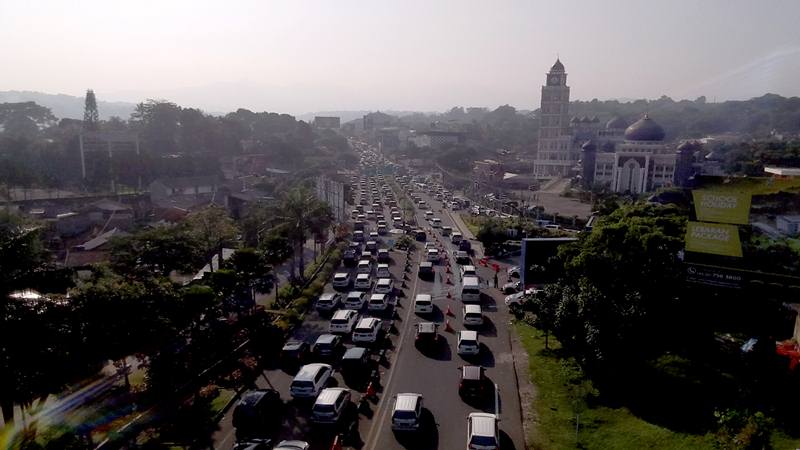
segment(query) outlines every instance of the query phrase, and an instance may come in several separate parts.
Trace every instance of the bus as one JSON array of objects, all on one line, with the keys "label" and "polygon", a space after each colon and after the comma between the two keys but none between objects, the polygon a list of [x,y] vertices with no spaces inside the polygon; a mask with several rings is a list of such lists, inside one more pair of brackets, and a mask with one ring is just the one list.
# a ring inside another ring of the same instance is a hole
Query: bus
[{"label": "bus", "polygon": [[467,276],[462,279],[461,295],[461,299],[463,303],[480,303],[480,298],[481,290],[479,278],[475,276]]}]

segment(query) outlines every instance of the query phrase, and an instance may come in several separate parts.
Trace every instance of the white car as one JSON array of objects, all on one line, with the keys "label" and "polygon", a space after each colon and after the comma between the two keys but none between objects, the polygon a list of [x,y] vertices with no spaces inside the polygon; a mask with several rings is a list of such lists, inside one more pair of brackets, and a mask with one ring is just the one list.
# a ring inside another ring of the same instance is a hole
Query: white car
[{"label": "white car", "polygon": [[333,370],[331,365],[319,363],[304,365],[295,376],[290,386],[290,395],[294,398],[303,398],[316,397],[328,382],[332,375]]},{"label": "white car", "polygon": [[467,448],[478,450],[495,450],[499,449],[499,438],[498,419],[495,414],[474,412],[469,414],[468,418],[467,429],[468,434],[467,439]]},{"label": "white car", "polygon": [[415,313],[425,314],[426,313],[433,313],[433,305],[432,296],[429,294],[417,294],[414,301],[414,309]]},{"label": "white car", "polygon": [[356,291],[350,291],[344,301],[345,308],[356,310],[360,310],[366,303],[368,294],[366,292]]},{"label": "white car", "polygon": [[389,268],[389,264],[384,263],[380,263],[377,265],[376,276],[379,278],[390,278],[391,276],[390,270]]},{"label": "white car", "polygon": [[457,331],[457,353],[460,355],[479,355],[480,349],[477,331],[467,330]]},{"label": "white car", "polygon": [[533,288],[529,288],[523,292],[519,292],[509,295],[505,297],[504,302],[506,306],[517,305],[521,305],[527,301],[530,297],[540,291]]},{"label": "white car", "polygon": [[332,292],[327,292],[322,294],[321,294],[316,303],[316,309],[320,311],[329,311],[335,309],[342,301],[342,297],[340,293]]},{"label": "white car", "polygon": [[356,272],[359,274],[370,274],[372,270],[372,264],[370,260],[361,259],[358,263]]},{"label": "white car", "polygon": [[294,440],[282,440],[277,446],[272,449],[275,450],[307,450],[310,448],[310,444],[304,441]]},{"label": "white car", "polygon": [[333,280],[332,284],[334,288],[345,288],[349,287],[351,280],[350,274],[346,272],[340,272],[335,274]]},{"label": "white car", "polygon": [[369,273],[359,273],[356,277],[354,284],[354,288],[360,290],[370,290],[372,283]]},{"label": "white car", "polygon": [[373,343],[377,341],[381,330],[382,322],[380,319],[372,317],[367,317],[359,320],[353,332],[352,339],[352,343],[360,342]]},{"label": "white car", "polygon": [[432,248],[427,250],[427,253],[426,260],[430,262],[435,263],[439,262],[440,258],[438,249],[434,248]]},{"label": "white car", "polygon": [[358,311],[347,309],[336,311],[330,321],[329,328],[329,333],[334,333],[347,334],[351,333],[358,319]]},{"label": "white car", "polygon": [[394,289],[393,282],[390,278],[380,278],[377,282],[374,291],[375,293],[386,294],[392,294]]},{"label": "white car", "polygon": [[483,319],[482,310],[480,305],[472,304],[468,304],[463,306],[463,321],[464,325],[469,326],[479,326],[483,325]]},{"label": "white car", "polygon": [[374,294],[370,297],[367,308],[371,311],[384,311],[388,306],[388,299],[386,294],[382,294],[378,293],[379,294]]}]

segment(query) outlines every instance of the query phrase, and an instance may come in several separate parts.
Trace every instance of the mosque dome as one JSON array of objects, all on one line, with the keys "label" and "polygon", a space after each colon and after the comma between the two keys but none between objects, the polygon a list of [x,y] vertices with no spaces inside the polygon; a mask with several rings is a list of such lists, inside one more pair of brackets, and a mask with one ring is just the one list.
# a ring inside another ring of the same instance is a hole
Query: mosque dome
[{"label": "mosque dome", "polygon": [[645,113],[644,117],[631,125],[626,130],[624,136],[626,140],[637,141],[660,141],[664,139],[665,135],[663,128],[646,114]]}]

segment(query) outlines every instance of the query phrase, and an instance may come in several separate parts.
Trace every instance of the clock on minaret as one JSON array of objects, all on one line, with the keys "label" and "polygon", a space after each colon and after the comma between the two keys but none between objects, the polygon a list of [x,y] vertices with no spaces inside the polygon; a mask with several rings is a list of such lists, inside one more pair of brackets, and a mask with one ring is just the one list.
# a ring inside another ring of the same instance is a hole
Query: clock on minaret
[{"label": "clock on minaret", "polygon": [[554,76],[550,76],[549,81],[551,86],[552,85],[558,85],[559,83],[559,77],[556,75],[552,75]]}]

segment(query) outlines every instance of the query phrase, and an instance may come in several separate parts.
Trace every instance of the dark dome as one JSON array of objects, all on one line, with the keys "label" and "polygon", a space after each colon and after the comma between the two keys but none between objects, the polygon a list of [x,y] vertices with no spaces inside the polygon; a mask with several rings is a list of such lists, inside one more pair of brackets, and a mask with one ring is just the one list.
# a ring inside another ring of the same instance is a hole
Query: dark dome
[{"label": "dark dome", "polygon": [[587,152],[591,152],[596,151],[596,147],[594,143],[591,141],[586,141],[582,146],[582,151]]},{"label": "dark dome", "polygon": [[639,141],[660,141],[664,139],[665,135],[664,129],[646,114],[644,117],[628,127],[625,132],[624,136],[626,140]]},{"label": "dark dome", "polygon": [[559,59],[557,59],[557,60],[551,68],[550,71],[553,72],[564,72],[565,68],[563,64],[561,63]]},{"label": "dark dome", "polygon": [[606,129],[626,129],[629,125],[629,123],[619,116],[615,116],[610,120],[606,124]]}]

